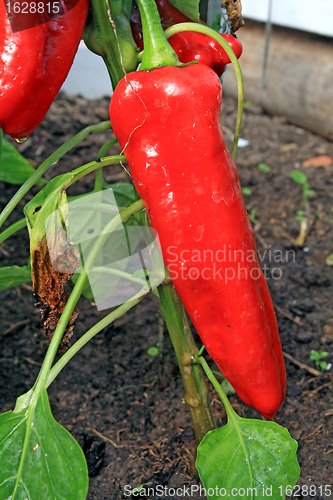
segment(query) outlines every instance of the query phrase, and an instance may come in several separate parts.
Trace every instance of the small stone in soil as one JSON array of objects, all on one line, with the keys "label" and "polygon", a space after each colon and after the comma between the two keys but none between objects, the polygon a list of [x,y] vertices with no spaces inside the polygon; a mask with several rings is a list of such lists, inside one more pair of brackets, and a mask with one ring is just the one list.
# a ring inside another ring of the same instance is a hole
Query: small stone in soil
[{"label": "small stone in soil", "polygon": [[308,312],[312,312],[315,308],[316,306],[314,302],[310,299],[304,299],[300,304],[299,302],[298,307],[301,311]]},{"label": "small stone in soil", "polygon": [[293,397],[299,396],[302,392],[301,388],[295,384],[291,384],[287,389],[287,395]]},{"label": "small stone in soil", "polygon": [[302,343],[309,343],[313,338],[313,333],[310,331],[301,331],[297,336],[297,340]]}]

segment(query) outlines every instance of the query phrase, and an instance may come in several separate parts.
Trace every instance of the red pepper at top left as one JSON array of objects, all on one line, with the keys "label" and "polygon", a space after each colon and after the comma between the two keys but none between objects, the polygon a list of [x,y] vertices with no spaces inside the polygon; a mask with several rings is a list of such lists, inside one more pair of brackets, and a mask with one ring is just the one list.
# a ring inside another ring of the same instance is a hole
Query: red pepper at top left
[{"label": "red pepper at top left", "polygon": [[13,32],[4,2],[0,1],[0,126],[4,132],[16,139],[27,138],[40,124],[63,83],[72,65],[85,26],[89,5],[89,0],[78,0],[70,10],[66,9],[67,1],[61,0],[64,14],[45,23],[21,31]]}]

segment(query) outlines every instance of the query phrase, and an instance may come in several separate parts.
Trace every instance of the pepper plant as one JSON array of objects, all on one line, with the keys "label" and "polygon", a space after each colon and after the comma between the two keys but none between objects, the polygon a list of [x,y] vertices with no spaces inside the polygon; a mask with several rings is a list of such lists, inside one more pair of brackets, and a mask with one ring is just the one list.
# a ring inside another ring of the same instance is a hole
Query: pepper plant
[{"label": "pepper plant", "polygon": [[[254,235],[245,209],[235,163],[243,99],[241,71],[237,59],[241,53],[240,42],[230,34],[222,36],[199,21],[199,0],[137,0],[92,0],[83,37],[91,50],[103,57],[114,89],[110,107],[110,121],[87,127],[57,150],[35,170],[14,152],[16,162],[22,166],[24,182],[0,215],[1,226],[32,186],[40,183],[42,188],[24,207],[25,217],[0,233],[0,243],[26,226],[29,232],[33,291],[50,344],[35,384],[27,393],[18,397],[15,409],[0,416],[0,499],[41,499],[41,493],[45,499],[85,499],[88,488],[87,467],[82,450],[70,434],[53,419],[46,391],[63,367],[100,331],[135,306],[150,293],[156,293],[175,351],[198,446],[196,466],[210,499],[238,489],[249,493],[241,498],[284,498],[298,480],[297,445],[286,429],[271,421],[242,418],[235,413],[204,356],[205,348],[243,401],[256,409],[266,418],[273,418],[284,400],[286,386],[286,375],[273,305],[257,259]],[[20,57],[22,39],[29,33],[13,34],[10,16],[1,5],[2,53],[16,43],[18,57],[10,61],[3,58],[1,72],[11,63],[22,77],[27,102],[17,104],[12,95],[18,88],[13,78],[14,67],[8,73],[8,89],[0,97],[5,107],[1,109],[0,123],[5,133],[17,139],[25,138],[38,126],[55,95],[51,75],[63,66],[55,51],[39,52],[52,70],[41,82]],[[116,137],[102,147],[97,159],[45,183],[43,176],[56,161],[90,135],[107,131],[112,128]],[[221,84],[219,78],[230,61],[237,74],[239,100],[235,136],[230,154],[226,148],[220,124]],[[113,308],[107,315],[70,346],[77,314],[76,305],[82,293],[92,293],[102,309]],[[54,33],[60,39],[72,22],[69,11],[56,18],[34,27],[37,43],[41,32],[51,44]],[[216,430],[209,402],[208,382],[212,383],[227,412],[228,423]],[[133,179],[133,185],[107,185],[103,179],[103,168],[119,162]],[[93,191],[73,200],[67,200],[67,188],[95,170],[96,178]],[[29,281],[30,269],[13,267],[0,270],[2,288]],[[11,179],[10,145],[3,140],[2,176],[6,180]],[[36,92],[41,92],[45,103],[43,114],[31,113],[31,104]],[[83,242],[78,237],[90,216],[89,207],[94,213],[94,239],[89,228]],[[105,304],[105,288],[100,289],[101,275],[117,284]],[[125,264],[109,267],[110,254],[121,256],[126,248],[128,258]],[[86,18],[86,4],[81,0],[75,7],[83,29]],[[188,315],[205,345],[200,349],[195,343],[188,321]],[[67,41],[75,52],[81,33],[79,29]],[[118,140],[122,151],[120,155],[106,156],[109,149]],[[224,245],[230,250],[228,260],[218,259]],[[69,296],[65,286],[71,279],[75,284]],[[238,25],[233,15],[230,33]],[[65,353],[54,363],[58,350]],[[137,248],[141,237],[146,247]]]}]

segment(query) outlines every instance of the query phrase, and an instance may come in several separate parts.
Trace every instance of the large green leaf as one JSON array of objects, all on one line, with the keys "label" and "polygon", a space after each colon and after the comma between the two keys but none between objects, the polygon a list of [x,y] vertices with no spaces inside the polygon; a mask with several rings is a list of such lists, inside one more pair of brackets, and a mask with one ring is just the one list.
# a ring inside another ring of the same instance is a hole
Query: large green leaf
[{"label": "large green leaf", "polygon": [[199,0],[170,0],[170,3],[190,19],[195,22],[199,22],[200,17],[199,12]]},{"label": "large green leaf", "polygon": [[104,190],[108,189],[112,189],[117,203],[118,207],[127,207],[136,201],[136,197],[135,190],[133,184],[121,182],[110,184],[104,181],[103,186]]},{"label": "large green leaf", "polygon": [[[235,418],[231,419],[224,427],[210,431],[199,445],[196,464],[201,479],[210,499],[216,500],[222,497],[263,500],[269,498],[276,500],[285,499],[287,486],[294,486],[299,476],[300,471],[296,456],[297,442],[292,439],[287,429],[273,422],[241,418],[235,414]],[[237,491],[239,496],[235,495]]]},{"label": "large green leaf", "polygon": [[[20,154],[12,144],[5,140],[3,140],[2,143],[1,159],[0,168],[0,181],[4,181],[8,183],[15,184],[23,184],[35,171],[31,164]],[[41,179],[37,184],[45,184],[45,180]]]},{"label": "large green leaf", "polygon": [[87,494],[88,486],[88,475],[86,461],[82,450],[70,433],[54,420],[51,412],[46,390],[43,390],[34,410],[30,406],[19,413],[7,412],[0,416],[0,499],[5,500],[84,500]]},{"label": "large green leaf", "polygon": [[[104,190],[112,189],[115,197],[116,202],[118,207],[126,208],[138,199],[136,196],[135,191],[133,184],[123,182],[115,183],[111,184],[105,181],[104,180],[102,188]],[[68,197],[68,201],[69,203],[88,196],[94,193],[101,192],[98,190],[84,193],[79,195],[71,196]]]},{"label": "large green leaf", "polygon": [[4,290],[15,286],[30,282],[32,278],[31,277],[31,266],[21,266],[23,267],[15,266],[9,266],[7,267],[0,268],[0,290]]}]

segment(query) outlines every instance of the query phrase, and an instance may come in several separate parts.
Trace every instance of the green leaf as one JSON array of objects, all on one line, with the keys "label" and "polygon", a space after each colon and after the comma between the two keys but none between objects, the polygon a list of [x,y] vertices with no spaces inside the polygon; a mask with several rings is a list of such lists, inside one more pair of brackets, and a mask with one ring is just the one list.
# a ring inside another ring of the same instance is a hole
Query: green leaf
[{"label": "green leaf", "polygon": [[221,13],[218,13],[212,24],[212,28],[219,33],[220,32],[221,24]]},{"label": "green leaf", "polygon": [[306,218],[305,213],[303,210],[297,210],[295,220],[300,222],[304,220]]},{"label": "green leaf", "polygon": [[[3,140],[2,143],[1,159],[0,170],[0,181],[2,181],[13,184],[23,184],[35,171],[31,164],[22,156],[10,142]],[[46,180],[42,179],[37,184],[45,184]]]},{"label": "green leaf", "polygon": [[317,360],[321,357],[320,356],[319,352],[315,351],[316,350],[311,350],[310,355],[310,360]]},{"label": "green leaf", "polygon": [[85,500],[88,488],[88,475],[86,461],[82,450],[70,433],[54,420],[51,412],[46,390],[43,390],[34,410],[30,407],[26,410],[19,413],[7,412],[0,416],[0,498],[15,500],[65,500]]},{"label": "green leaf", "polygon": [[244,187],[243,189],[242,187],[242,194],[246,196],[248,196],[252,194],[252,190],[249,188],[248,187]]},{"label": "green leaf", "polygon": [[333,253],[331,253],[331,254],[327,256],[325,262],[327,266],[333,266]]},{"label": "green leaf", "polygon": [[[104,181],[102,186],[103,190],[112,189],[118,206],[124,208],[129,206],[138,199],[136,196],[135,188],[134,188],[133,184],[122,182],[111,184]],[[68,201],[71,202],[76,200],[90,195],[98,191],[91,191],[93,192],[84,193],[79,195],[68,197]]]},{"label": "green leaf", "polygon": [[248,215],[251,222],[255,222],[255,219],[257,211],[257,207],[254,207]]},{"label": "green leaf", "polygon": [[121,207],[127,207],[136,201],[136,195],[135,190],[133,184],[121,182],[112,184],[105,182],[103,184],[103,189],[112,189],[118,206]]},{"label": "green leaf", "polygon": [[[91,288],[89,281],[87,280],[84,286],[82,293],[82,295],[86,298],[91,302],[95,301],[94,300],[94,295]],[[80,274],[76,273],[72,276],[71,280],[73,283],[75,285],[79,277],[79,275]]]},{"label": "green leaf", "polygon": [[31,282],[31,267],[27,265],[22,267],[16,266],[9,266],[0,268],[0,290],[4,290],[19,285],[26,283]]},{"label": "green leaf", "polygon": [[251,107],[252,106],[252,102],[250,101],[244,101],[243,105],[243,109],[247,109]]},{"label": "green leaf", "polygon": [[293,181],[299,184],[303,185],[307,183],[307,178],[305,174],[303,172],[299,171],[292,171],[291,173],[291,177]]},{"label": "green leaf", "polygon": [[307,196],[311,196],[315,194],[315,191],[312,189],[306,189],[304,195]]},{"label": "green leaf", "polygon": [[258,169],[264,173],[269,173],[271,171],[271,167],[266,164],[262,162],[261,161],[258,165]]},{"label": "green leaf", "polygon": [[[109,184],[104,183],[102,191],[93,192],[83,198],[76,198],[70,202],[68,207],[69,217],[68,233],[70,237],[74,239],[75,243],[81,245],[80,250],[84,261],[95,242],[101,231],[112,217],[118,217],[122,208],[129,206],[135,201],[137,195],[132,184],[124,183]],[[105,287],[104,279],[108,280],[107,288],[109,293],[125,278],[111,273],[115,266],[118,272],[125,271],[128,262],[127,258],[137,246],[143,236],[143,231],[131,231],[132,227],[140,225],[135,217],[131,216],[127,221],[123,222],[110,238],[105,242],[94,267],[88,274],[88,280],[85,285],[82,293],[88,300],[101,302]],[[79,270],[72,276],[73,284],[77,282]],[[141,271],[139,278],[145,278],[144,271]]]},{"label": "green leaf", "polygon": [[221,384],[222,389],[224,393],[228,396],[236,393],[235,389],[234,389],[227,379],[224,379]]},{"label": "green leaf", "polygon": [[197,22],[199,22],[200,18],[199,11],[199,0],[170,0],[170,3],[186,16],[191,20]]},{"label": "green leaf", "polygon": [[[218,499],[226,497],[261,500],[269,498],[276,500],[285,498],[285,490],[287,486],[294,486],[299,476],[300,471],[296,456],[297,444],[290,436],[288,430],[273,422],[242,418],[235,415],[224,427],[210,431],[199,445],[196,464],[201,479],[210,499]],[[234,495],[234,491],[238,491],[239,495]]]},{"label": "green leaf", "polygon": [[147,269],[142,268],[135,271],[132,275],[134,278],[143,279],[143,280],[146,279],[147,276],[149,276],[149,271],[148,273]]},{"label": "green leaf", "polygon": [[58,176],[49,181],[47,185],[31,200],[24,206],[24,213],[26,217],[30,238],[30,243],[32,250],[42,239],[46,233],[45,223],[47,218],[57,209],[61,206],[67,203],[67,198],[64,190],[69,184],[73,177],[73,173],[68,173]]},{"label": "green leaf", "polygon": [[[17,398],[14,410],[13,411],[14,413],[18,413],[20,412],[29,406],[30,401],[33,394],[33,389],[32,387],[29,391],[23,394]],[[1,419],[1,415],[0,417]]]},{"label": "green leaf", "polygon": [[149,348],[147,352],[149,355],[153,357],[157,355],[158,353],[159,352],[157,347],[152,346],[152,347]]}]

